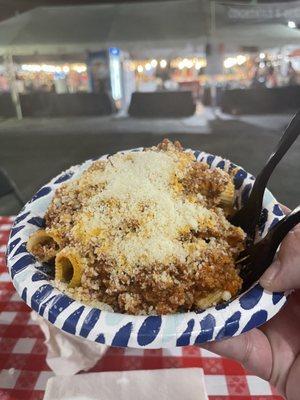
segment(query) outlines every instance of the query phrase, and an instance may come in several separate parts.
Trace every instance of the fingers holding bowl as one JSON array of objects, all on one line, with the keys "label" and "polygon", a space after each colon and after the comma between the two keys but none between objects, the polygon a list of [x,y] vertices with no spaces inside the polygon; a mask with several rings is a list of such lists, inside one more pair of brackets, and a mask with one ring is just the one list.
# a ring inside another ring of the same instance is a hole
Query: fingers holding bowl
[{"label": "fingers holding bowl", "polygon": [[263,379],[267,380],[270,378],[271,372],[272,351],[267,337],[260,329],[254,329],[241,335],[220,341],[211,342],[201,345],[203,348],[216,353],[224,357],[227,357],[241,363],[243,367],[259,376]]},{"label": "fingers holding bowl", "polygon": [[283,241],[277,256],[271,265],[263,275],[260,280],[260,283],[266,290],[275,292],[279,291],[283,291],[300,288],[300,224],[299,224],[291,231],[290,231]]}]

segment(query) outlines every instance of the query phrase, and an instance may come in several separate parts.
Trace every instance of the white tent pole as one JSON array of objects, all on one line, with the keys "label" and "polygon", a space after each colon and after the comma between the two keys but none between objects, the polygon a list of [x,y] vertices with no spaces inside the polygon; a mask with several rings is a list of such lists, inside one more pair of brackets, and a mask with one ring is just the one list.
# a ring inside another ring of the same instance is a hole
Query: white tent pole
[{"label": "white tent pole", "polygon": [[211,0],[210,5],[210,35],[213,36],[215,35],[216,31],[216,7],[215,0]]},{"label": "white tent pole", "polygon": [[12,101],[14,105],[16,114],[18,120],[20,120],[23,118],[19,94],[16,82],[16,78],[12,54],[9,52],[5,54],[5,64],[9,82],[10,90]]},{"label": "white tent pole", "polygon": [[[210,35],[211,51],[215,52],[217,51],[216,30],[216,4],[215,0],[211,0],[210,3]],[[216,77],[215,75],[216,74],[212,75],[210,80],[211,94],[211,101],[212,111],[215,116],[216,114],[217,90],[216,83]],[[209,56],[208,59],[210,58],[211,59],[207,62],[215,63],[217,61],[216,57],[214,60],[212,56]]]}]

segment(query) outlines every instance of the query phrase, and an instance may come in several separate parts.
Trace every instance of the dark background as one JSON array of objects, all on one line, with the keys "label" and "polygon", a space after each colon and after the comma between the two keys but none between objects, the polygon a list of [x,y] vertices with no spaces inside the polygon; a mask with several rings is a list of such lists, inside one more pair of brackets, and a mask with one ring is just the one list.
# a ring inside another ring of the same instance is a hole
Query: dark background
[{"label": "dark background", "polygon": [[[78,4],[84,5],[88,4],[113,3],[120,3],[133,2],[150,1],[148,0],[131,0],[127,1],[119,0],[114,0],[112,1],[106,0],[52,0],[0,0],[0,21],[13,16],[18,13],[21,13],[33,8],[43,6],[75,5]],[[237,0],[235,1],[239,3],[250,3],[250,0]],[[260,0],[256,3],[268,3],[268,0]],[[271,0],[274,2],[282,2],[282,0]],[[229,2],[233,2],[236,0],[231,0]],[[285,2],[292,1],[293,0],[288,0]],[[227,0],[222,0],[225,2]]]}]

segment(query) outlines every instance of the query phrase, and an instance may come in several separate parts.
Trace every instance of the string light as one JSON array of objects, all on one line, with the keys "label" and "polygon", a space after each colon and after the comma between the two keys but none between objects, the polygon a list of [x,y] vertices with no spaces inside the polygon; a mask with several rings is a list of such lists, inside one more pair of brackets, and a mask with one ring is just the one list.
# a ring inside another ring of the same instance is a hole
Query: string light
[{"label": "string light", "polygon": [[60,67],[56,67],[55,65],[43,64],[41,67],[41,69],[42,71],[52,73],[57,72],[61,72],[61,71]]},{"label": "string light", "polygon": [[152,59],[150,63],[153,68],[156,68],[158,64],[158,63],[156,59]]},{"label": "string light", "polygon": [[297,27],[295,22],[293,21],[288,21],[288,27],[292,29],[295,29]]},{"label": "string light", "polygon": [[52,74],[53,73],[59,73],[63,72],[67,74],[68,73],[70,72],[70,68],[78,73],[82,73],[87,71],[87,68],[85,64],[75,64],[71,65],[71,67],[67,65],[59,66],[61,65],[44,64],[40,65],[41,64],[22,64],[21,67],[22,70],[28,72],[43,72]]},{"label": "string light", "polygon": [[225,59],[223,64],[225,68],[231,68],[236,65],[240,65],[244,64],[247,60],[246,56],[242,55],[239,55],[235,57],[229,57]]},{"label": "string light", "polygon": [[230,68],[237,64],[237,59],[234,57],[229,57],[225,59],[223,64],[225,68]]},{"label": "string light", "polygon": [[146,71],[150,71],[151,69],[151,64],[150,63],[146,63],[145,67]]},{"label": "string light", "polygon": [[72,67],[72,69],[78,73],[82,73],[87,71],[87,68],[85,64],[74,64]]},{"label": "string light", "polygon": [[160,62],[160,66],[162,69],[166,68],[167,65],[167,61],[164,59],[163,58]]},{"label": "string light", "polygon": [[24,64],[20,66],[23,71],[34,72],[40,72],[41,70],[41,66],[36,64]]},{"label": "string light", "polygon": [[247,58],[243,55],[239,55],[235,58],[237,59],[237,64],[240,65],[244,64],[246,62]]},{"label": "string light", "polygon": [[138,65],[137,67],[137,71],[140,73],[142,73],[144,69],[142,65]]}]

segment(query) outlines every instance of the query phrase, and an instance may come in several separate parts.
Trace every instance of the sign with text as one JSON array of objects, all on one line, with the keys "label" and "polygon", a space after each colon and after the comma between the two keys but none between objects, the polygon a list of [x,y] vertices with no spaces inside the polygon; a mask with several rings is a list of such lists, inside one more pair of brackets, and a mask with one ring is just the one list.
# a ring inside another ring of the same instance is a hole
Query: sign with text
[{"label": "sign with text", "polygon": [[285,2],[277,3],[251,4],[237,4],[239,5],[222,3],[216,4],[216,17],[221,19],[225,22],[242,22],[248,21],[252,23],[255,22],[286,22],[290,20],[295,21],[295,20],[300,22],[300,1],[295,1],[287,3]]}]

